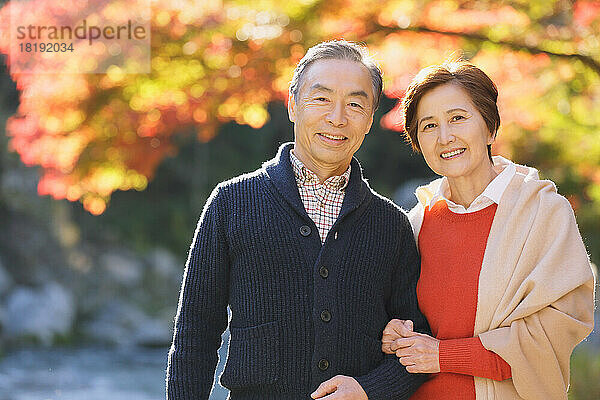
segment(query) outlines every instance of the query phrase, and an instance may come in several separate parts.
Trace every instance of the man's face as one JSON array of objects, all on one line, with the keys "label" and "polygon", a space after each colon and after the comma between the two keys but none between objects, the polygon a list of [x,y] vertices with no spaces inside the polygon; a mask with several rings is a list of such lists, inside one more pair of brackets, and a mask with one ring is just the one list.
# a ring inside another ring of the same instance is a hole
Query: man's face
[{"label": "man's face", "polygon": [[291,97],[288,103],[289,118],[294,124],[295,142],[294,153],[306,166],[320,177],[338,175],[346,170],[353,155],[360,147],[373,122],[373,113],[374,95],[370,74],[366,67],[358,62],[343,60],[328,59],[316,61],[309,66],[302,77],[296,98]]}]

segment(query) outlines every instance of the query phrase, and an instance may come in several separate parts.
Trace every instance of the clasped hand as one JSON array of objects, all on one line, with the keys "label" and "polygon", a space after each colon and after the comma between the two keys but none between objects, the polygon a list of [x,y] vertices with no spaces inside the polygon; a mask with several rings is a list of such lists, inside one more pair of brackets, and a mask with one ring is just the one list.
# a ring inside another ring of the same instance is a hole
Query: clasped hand
[{"label": "clasped hand", "polygon": [[[440,372],[439,361],[439,340],[428,335],[413,331],[413,323],[409,320],[394,319],[388,323],[383,332],[382,341],[382,352],[396,355],[409,373],[435,373]],[[339,375],[321,384],[311,395],[312,399],[351,400],[366,400],[367,396],[363,389],[353,377]]]},{"label": "clasped hand", "polygon": [[407,371],[411,373],[435,373],[440,372],[439,357],[439,340],[428,335],[419,333],[413,331],[413,322],[409,320],[404,320],[394,319],[389,322],[383,331],[382,342],[382,352],[389,354],[396,354],[401,364],[405,366]]}]

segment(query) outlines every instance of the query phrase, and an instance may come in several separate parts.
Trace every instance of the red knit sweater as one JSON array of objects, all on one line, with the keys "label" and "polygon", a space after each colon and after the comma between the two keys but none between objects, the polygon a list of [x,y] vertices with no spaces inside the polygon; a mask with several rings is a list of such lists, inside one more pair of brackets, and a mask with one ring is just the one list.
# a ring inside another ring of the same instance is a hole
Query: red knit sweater
[{"label": "red knit sweater", "polygon": [[446,202],[440,200],[430,209],[426,208],[418,242],[421,255],[421,273],[417,288],[418,302],[423,313],[429,321],[433,335],[440,340],[440,373],[432,375],[432,379],[421,386],[410,399],[462,400],[475,399],[475,389],[473,376],[502,380],[511,377],[510,366],[498,355],[484,348],[478,337],[473,337],[478,295],[478,281],[486,245],[490,230],[497,206],[494,204],[474,213],[460,214],[454,213],[448,209]]}]

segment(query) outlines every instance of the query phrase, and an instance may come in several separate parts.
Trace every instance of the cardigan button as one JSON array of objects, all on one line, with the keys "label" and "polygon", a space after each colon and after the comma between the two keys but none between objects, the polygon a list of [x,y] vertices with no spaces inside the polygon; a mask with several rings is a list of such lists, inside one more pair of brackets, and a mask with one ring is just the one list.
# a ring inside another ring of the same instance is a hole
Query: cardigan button
[{"label": "cardigan button", "polygon": [[321,320],[326,323],[330,321],[332,316],[331,315],[330,311],[326,310],[323,310],[320,315]]},{"label": "cardigan button", "polygon": [[322,278],[325,279],[328,277],[329,273],[328,268],[324,266],[321,266],[319,270],[319,273]]},{"label": "cardigan button", "polygon": [[320,359],[318,363],[318,368],[322,371],[324,371],[328,369],[329,367],[329,361],[326,359]]},{"label": "cardigan button", "polygon": [[304,225],[300,227],[300,234],[305,237],[309,236],[311,233],[311,229],[309,226],[305,225]]}]

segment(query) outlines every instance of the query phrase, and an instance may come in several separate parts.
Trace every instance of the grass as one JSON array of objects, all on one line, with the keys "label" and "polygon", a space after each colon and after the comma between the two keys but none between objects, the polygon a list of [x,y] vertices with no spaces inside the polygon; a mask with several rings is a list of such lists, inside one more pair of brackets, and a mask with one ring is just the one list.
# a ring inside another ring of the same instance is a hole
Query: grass
[{"label": "grass", "polygon": [[600,349],[590,345],[584,345],[577,347],[571,358],[571,383],[569,393],[569,400],[596,400],[600,399]]}]

